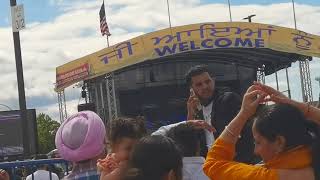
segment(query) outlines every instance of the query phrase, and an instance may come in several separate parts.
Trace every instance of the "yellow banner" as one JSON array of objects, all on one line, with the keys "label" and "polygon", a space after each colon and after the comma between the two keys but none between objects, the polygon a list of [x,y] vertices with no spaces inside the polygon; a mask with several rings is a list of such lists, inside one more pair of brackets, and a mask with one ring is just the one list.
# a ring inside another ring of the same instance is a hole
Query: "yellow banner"
[{"label": "yellow banner", "polygon": [[[60,78],[56,85],[56,91],[61,91],[66,87],[82,80],[89,79],[135,64],[148,60],[153,60],[162,57],[169,56],[190,51],[196,51],[221,48],[268,48],[277,51],[299,54],[309,56],[320,57],[320,37],[301,31],[272,25],[241,22],[228,22],[224,23],[205,23],[174,27],[171,29],[166,29],[146,34],[115,45],[78,59],[56,68],[56,73]],[[88,76],[78,76],[84,78],[69,78],[68,83],[58,83],[64,82],[59,75],[71,72],[76,69],[87,65],[90,67]]]}]

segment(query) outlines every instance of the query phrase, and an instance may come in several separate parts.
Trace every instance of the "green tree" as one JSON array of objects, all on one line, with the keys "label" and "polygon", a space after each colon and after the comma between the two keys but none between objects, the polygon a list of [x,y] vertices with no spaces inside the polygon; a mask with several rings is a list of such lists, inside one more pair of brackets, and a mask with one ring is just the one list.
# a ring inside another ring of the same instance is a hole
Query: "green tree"
[{"label": "green tree", "polygon": [[38,137],[38,141],[39,153],[44,154],[48,153],[49,152],[54,149],[55,149],[55,135],[60,125],[60,123],[59,123],[51,118],[51,117],[43,113],[40,113],[37,117],[37,123]]}]

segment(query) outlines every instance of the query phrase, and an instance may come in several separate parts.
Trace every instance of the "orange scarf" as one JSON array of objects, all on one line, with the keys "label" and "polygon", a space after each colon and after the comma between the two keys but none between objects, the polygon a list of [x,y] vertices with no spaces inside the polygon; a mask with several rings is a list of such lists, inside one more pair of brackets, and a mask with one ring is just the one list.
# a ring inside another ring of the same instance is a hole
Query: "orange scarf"
[{"label": "orange scarf", "polygon": [[282,153],[272,159],[265,164],[264,166],[268,168],[277,169],[291,169],[304,168],[310,166],[312,163],[311,149],[306,146],[299,146],[297,147],[292,149],[288,151]]}]

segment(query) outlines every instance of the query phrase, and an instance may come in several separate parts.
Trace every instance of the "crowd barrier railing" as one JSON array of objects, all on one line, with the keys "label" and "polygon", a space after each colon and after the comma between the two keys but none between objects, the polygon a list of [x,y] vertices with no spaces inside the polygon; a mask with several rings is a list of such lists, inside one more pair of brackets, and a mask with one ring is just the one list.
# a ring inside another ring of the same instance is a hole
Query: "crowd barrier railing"
[{"label": "crowd barrier railing", "polygon": [[[32,176],[32,180],[34,180],[34,178],[33,174],[38,168],[42,166],[47,165],[49,173],[48,178],[48,180],[52,180],[52,173],[54,172],[54,168],[57,166],[61,167],[62,172],[61,172],[63,176],[68,174],[69,170],[69,162],[65,160],[61,159],[44,159],[40,160],[27,160],[23,161],[5,162],[1,162],[0,165],[0,169],[3,169],[7,171],[10,176],[10,180],[17,180],[22,179],[24,178],[18,175],[23,173],[22,172],[24,171],[29,173],[25,175],[30,175]],[[60,176],[59,179],[61,178]]]}]

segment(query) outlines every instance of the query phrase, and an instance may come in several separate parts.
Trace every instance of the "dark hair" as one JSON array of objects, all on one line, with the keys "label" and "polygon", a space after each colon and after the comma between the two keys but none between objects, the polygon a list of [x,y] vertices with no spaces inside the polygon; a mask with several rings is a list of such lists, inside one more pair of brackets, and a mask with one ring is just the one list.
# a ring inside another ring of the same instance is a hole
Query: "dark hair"
[{"label": "dark hair", "polygon": [[[48,155],[44,154],[37,154],[34,156],[34,160],[39,160],[48,159]],[[39,168],[43,169],[43,168],[47,169],[49,166],[45,164],[40,164],[35,167]]]},{"label": "dark hair", "polygon": [[111,144],[117,143],[121,138],[130,138],[139,139],[145,135],[146,134],[146,130],[144,122],[144,119],[140,117],[134,118],[127,118],[121,117],[123,118],[118,118],[114,120],[109,123],[107,133],[108,131],[108,139]]},{"label": "dark hair", "polygon": [[319,145],[319,127],[306,120],[303,113],[297,108],[287,104],[276,104],[260,111],[255,119],[254,125],[256,129],[263,137],[267,138],[271,142],[275,141],[277,136],[283,136],[286,140],[286,149],[290,149],[296,147],[300,145],[306,145],[312,147],[313,157],[313,164],[315,175],[319,177],[320,168]]},{"label": "dark hair", "polygon": [[128,166],[124,174],[124,180],[160,180],[168,173],[173,170],[176,176],[177,180],[182,180],[182,156],[180,151],[172,139],[164,136],[149,136],[141,139],[135,146],[128,163]]},{"label": "dark hair", "polygon": [[170,129],[167,135],[168,137],[172,138],[181,150],[183,154],[184,157],[189,157],[196,156],[197,152],[200,150],[200,144],[199,133],[192,125],[184,123]]},{"label": "dark hair", "polygon": [[185,76],[186,78],[186,80],[187,86],[191,86],[191,83],[192,77],[199,75],[206,72],[209,73],[210,76],[212,76],[212,74],[209,69],[207,65],[198,65],[191,67],[188,71]]}]

